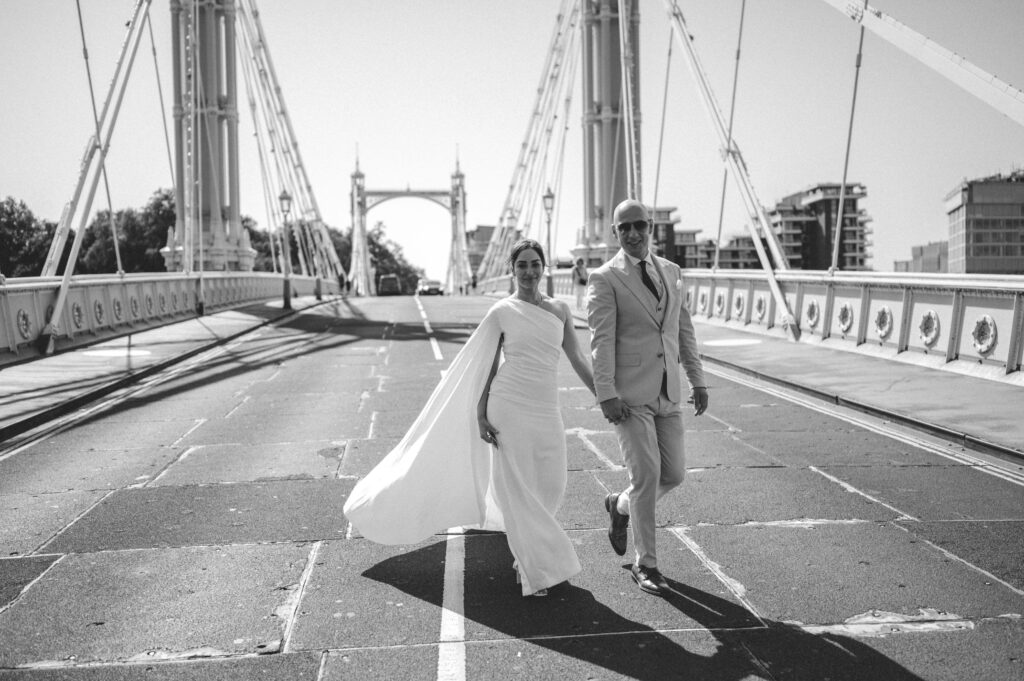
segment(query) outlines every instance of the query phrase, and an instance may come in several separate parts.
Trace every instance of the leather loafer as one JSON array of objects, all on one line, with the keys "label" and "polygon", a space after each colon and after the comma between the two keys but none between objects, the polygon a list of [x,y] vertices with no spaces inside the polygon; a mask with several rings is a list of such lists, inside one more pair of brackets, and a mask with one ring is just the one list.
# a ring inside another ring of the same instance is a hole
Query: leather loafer
[{"label": "leather loafer", "polygon": [[662,595],[668,591],[669,587],[668,583],[658,569],[654,567],[639,566],[635,564],[631,566],[631,576],[641,590],[647,593],[655,595]]},{"label": "leather loafer", "polygon": [[625,554],[627,543],[627,530],[630,516],[622,514],[617,511],[617,503],[619,494],[612,493],[607,495],[604,501],[605,507],[609,514],[610,521],[608,532],[608,536],[613,549],[617,555],[621,556]]}]

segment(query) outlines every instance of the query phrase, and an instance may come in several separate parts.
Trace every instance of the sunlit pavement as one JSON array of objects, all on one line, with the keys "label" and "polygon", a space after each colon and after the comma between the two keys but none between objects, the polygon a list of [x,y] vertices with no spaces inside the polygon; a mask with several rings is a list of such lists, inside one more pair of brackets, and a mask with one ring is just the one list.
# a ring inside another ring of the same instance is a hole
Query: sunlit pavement
[{"label": "sunlit pavement", "polygon": [[[52,431],[25,432],[0,446],[0,679],[361,679],[432,678],[841,679],[1020,679],[1024,641],[1024,497],[1018,463],[970,451],[878,415],[898,407],[910,417],[937,419],[1017,447],[1016,402],[962,393],[949,412],[985,412],[957,423],[937,412],[942,382],[873,358],[823,351],[699,323],[710,375],[712,403],[705,417],[686,416],[687,481],[659,504],[659,556],[673,592],[663,599],[640,593],[607,542],[602,497],[627,482],[614,435],[565,360],[559,374],[569,453],[569,483],[560,517],[576,544],[584,572],[542,600],[519,597],[504,537],[483,533],[441,535],[414,547],[384,547],[358,537],[340,512],[349,489],[397,442],[492,299],[479,296],[334,300],[266,325],[273,314],[203,318],[215,338],[166,326],[134,345],[159,358],[199,347],[201,353],[107,395],[109,408],[68,412]],[[34,391],[47,406],[67,395],[61,382],[92,386],[116,377],[125,358],[73,353],[21,375],[18,391]],[[825,391],[875,402],[879,413],[832,408]],[[0,403],[1,423],[13,423],[33,410],[13,399]],[[873,394],[880,371],[891,380]],[[229,340],[247,324],[256,331]]]}]

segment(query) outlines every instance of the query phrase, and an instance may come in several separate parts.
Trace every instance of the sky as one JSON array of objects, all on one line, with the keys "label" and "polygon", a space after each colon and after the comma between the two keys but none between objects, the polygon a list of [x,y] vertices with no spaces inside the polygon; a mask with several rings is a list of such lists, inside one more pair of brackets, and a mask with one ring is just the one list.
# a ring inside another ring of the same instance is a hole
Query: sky
[{"label": "sky", "polygon": [[[350,227],[349,182],[357,159],[368,189],[447,190],[457,159],[466,181],[468,226],[497,223],[525,135],[561,1],[550,0],[257,0],[263,26],[310,180],[326,224],[343,229]],[[872,218],[872,267],[890,272],[896,259],[909,259],[911,246],[948,238],[943,198],[962,181],[1024,168],[1024,128],[869,31],[865,37],[847,180],[865,184],[868,195],[861,205]],[[747,0],[733,132],[761,202],[769,208],[782,197],[818,183],[841,181],[860,26],[821,0]],[[21,199],[40,218],[56,221],[74,189],[83,152],[93,124],[75,0],[0,0],[0,196]],[[681,226],[716,237],[723,169],[718,144],[677,43],[668,55],[670,30],[664,0],[641,0],[641,154],[644,201],[676,207]],[[1024,2],[1020,0],[871,0],[873,6],[1019,89],[1024,89]],[[148,37],[137,59],[108,158],[113,208],[142,207],[157,188],[172,186],[153,57]],[[449,213],[432,202],[409,198],[386,202],[367,215],[429,276],[443,278],[451,239]],[[726,110],[732,89],[741,0],[683,0],[679,1],[719,104]],[[102,104],[134,5],[134,0],[80,0],[94,87]],[[557,254],[568,254],[582,222],[582,140],[578,93],[573,105],[563,178],[554,216]],[[244,112],[241,123],[242,211],[267,226],[252,125]],[[168,0],[153,0],[151,12],[164,99],[170,105],[170,13]],[[744,233],[747,216],[731,183],[726,193],[724,237]],[[101,194],[93,208],[107,207]]]}]

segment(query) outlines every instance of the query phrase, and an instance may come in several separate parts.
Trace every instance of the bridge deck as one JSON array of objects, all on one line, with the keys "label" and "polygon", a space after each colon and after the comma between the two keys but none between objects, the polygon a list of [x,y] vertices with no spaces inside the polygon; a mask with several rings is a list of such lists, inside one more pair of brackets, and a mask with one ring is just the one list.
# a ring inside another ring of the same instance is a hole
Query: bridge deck
[{"label": "bridge deck", "polygon": [[[640,594],[606,544],[601,497],[626,482],[614,438],[564,361],[560,373],[571,470],[561,518],[577,546],[584,572],[541,602],[517,597],[504,538],[490,534],[441,535],[416,547],[382,547],[353,536],[340,511],[348,490],[402,435],[444,369],[490,302],[484,296],[421,300],[433,332],[425,332],[415,298],[334,300],[279,320],[280,309],[252,307],[136,335],[131,370],[154,373],[110,395],[107,409],[67,413],[58,428],[11,436],[0,449],[0,679],[194,679],[487,678],[888,679],[1019,678],[1024,635],[1024,508],[1020,461],[976,453],[877,416],[833,405],[837,398],[954,430],[1011,450],[1021,447],[1020,387],[699,325],[712,377],[712,406],[706,417],[687,419],[688,479],[661,507],[659,544],[674,593],[664,600]],[[125,378],[125,341],[116,341],[0,371],[0,425],[9,429],[47,408]],[[184,353],[200,353],[162,372],[161,362]]]}]

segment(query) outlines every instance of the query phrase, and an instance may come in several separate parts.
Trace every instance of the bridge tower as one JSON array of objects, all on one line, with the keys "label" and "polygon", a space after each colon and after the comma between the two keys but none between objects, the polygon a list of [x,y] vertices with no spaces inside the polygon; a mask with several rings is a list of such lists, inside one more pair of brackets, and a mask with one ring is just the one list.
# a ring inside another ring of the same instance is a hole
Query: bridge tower
[{"label": "bridge tower", "polygon": [[370,209],[388,200],[409,197],[426,199],[449,211],[451,216],[451,244],[446,279],[446,288],[451,293],[467,290],[471,277],[466,238],[466,203],[465,178],[456,159],[456,169],[452,176],[449,190],[366,190],[365,178],[356,161],[356,171],[351,175],[352,256],[348,277],[351,284],[351,292],[357,295],[375,295],[375,271],[368,247],[366,224],[366,215]]},{"label": "bridge tower", "polygon": [[[625,198],[640,198],[639,157],[640,140],[639,59],[639,12],[637,0],[621,2],[629,16],[621,18],[619,0],[596,0],[583,3],[582,44],[582,73],[584,185],[584,222],[577,247],[573,249],[573,255],[591,261],[604,262],[619,249],[612,236],[610,222],[614,207]],[[628,58],[623,60],[623,44]]]},{"label": "bridge tower", "polygon": [[176,224],[169,233],[166,247],[161,250],[168,271],[253,270],[255,255],[247,231],[242,227],[239,206],[237,77],[236,50],[236,0],[171,0],[173,62],[176,205]]}]

